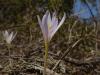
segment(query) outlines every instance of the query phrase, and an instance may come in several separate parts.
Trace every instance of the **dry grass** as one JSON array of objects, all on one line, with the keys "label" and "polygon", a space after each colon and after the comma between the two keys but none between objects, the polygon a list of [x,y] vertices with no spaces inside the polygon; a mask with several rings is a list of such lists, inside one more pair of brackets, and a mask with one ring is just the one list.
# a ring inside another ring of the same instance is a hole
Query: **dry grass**
[{"label": "dry grass", "polygon": [[[79,21],[75,20],[77,19],[69,18],[71,19],[66,20],[65,24],[63,25],[54,37],[51,42],[49,48],[48,68],[48,73],[54,72],[52,71],[53,67],[56,74],[54,75],[99,75],[100,73],[100,64],[93,65],[90,61],[92,61],[93,58],[98,57],[100,56],[100,51],[99,53],[95,51],[95,42],[96,44],[95,37],[95,33],[94,26],[92,25],[88,25],[84,24]],[[25,21],[24,23],[16,25],[12,24],[12,25],[1,26],[1,31],[0,36],[1,34],[0,41],[0,75],[42,75],[43,69],[43,55],[44,50],[43,39],[41,31],[37,22],[32,22],[31,18],[27,20],[27,22]],[[13,40],[11,50],[11,57],[7,56],[9,55],[8,52],[5,42],[2,37],[2,31],[6,29],[10,31],[18,32],[17,33],[17,35],[15,39]],[[10,68],[9,63],[9,58],[13,59],[12,60],[12,65]],[[56,67],[55,65],[57,64],[59,60],[61,61],[59,63]],[[83,65],[78,65],[81,63]],[[86,64],[84,66],[84,62]],[[78,42],[76,41],[81,40]],[[80,63],[77,65],[75,64]],[[88,64],[87,64],[86,63],[89,62]],[[91,67],[92,65],[92,69]],[[94,60],[93,61],[94,63]],[[99,61],[100,63],[100,60]],[[54,67],[55,66],[55,69]]]}]

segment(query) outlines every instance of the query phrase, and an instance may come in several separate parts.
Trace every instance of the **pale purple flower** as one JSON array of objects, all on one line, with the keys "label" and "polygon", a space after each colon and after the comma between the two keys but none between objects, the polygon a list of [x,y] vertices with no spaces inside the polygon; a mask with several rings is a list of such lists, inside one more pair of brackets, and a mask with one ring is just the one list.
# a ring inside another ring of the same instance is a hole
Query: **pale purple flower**
[{"label": "pale purple flower", "polygon": [[6,41],[7,44],[11,44],[12,41],[15,37],[17,33],[14,34],[13,32],[9,33],[8,32],[7,30],[3,32],[3,36],[5,41]]},{"label": "pale purple flower", "polygon": [[61,21],[59,22],[58,23],[58,19],[55,12],[52,14],[52,17],[49,11],[47,11],[44,15],[42,19],[42,21],[39,16],[37,16],[39,24],[41,28],[43,35],[45,41],[50,41],[54,35],[64,22],[66,17],[66,16],[65,12],[64,15]]}]

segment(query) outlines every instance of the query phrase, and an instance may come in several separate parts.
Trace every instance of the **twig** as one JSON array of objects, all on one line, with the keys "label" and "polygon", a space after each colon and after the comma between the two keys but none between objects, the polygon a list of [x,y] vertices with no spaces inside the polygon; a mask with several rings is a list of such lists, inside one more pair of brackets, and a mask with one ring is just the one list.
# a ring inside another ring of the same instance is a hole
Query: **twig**
[{"label": "twig", "polygon": [[88,64],[89,66],[89,64],[92,65],[96,65],[100,63],[100,57],[88,58],[85,60],[83,61],[85,62],[75,59],[74,59],[70,57],[66,57],[64,60],[68,63],[78,66],[84,66]]},{"label": "twig", "polygon": [[58,61],[52,69],[53,70],[55,70],[57,66],[58,66],[61,61],[62,60],[63,60],[66,55],[79,43],[82,39],[82,38],[78,40],[74,43],[74,44],[65,51],[63,55],[60,59],[59,61],[58,59]]},{"label": "twig", "polygon": [[[36,67],[34,68],[39,70],[41,71],[44,71],[44,67],[40,66],[41,65],[37,65],[33,67]],[[51,69],[46,68],[46,73],[47,71],[48,75],[50,75],[55,71],[49,70]],[[53,74],[55,75],[59,75],[61,74],[55,73]]]}]

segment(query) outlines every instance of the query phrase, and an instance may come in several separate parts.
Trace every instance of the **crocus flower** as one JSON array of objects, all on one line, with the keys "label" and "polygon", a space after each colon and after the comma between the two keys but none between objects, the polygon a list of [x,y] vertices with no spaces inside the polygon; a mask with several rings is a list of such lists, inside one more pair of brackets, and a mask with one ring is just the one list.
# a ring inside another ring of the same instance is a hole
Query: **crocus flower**
[{"label": "crocus flower", "polygon": [[42,21],[39,16],[37,16],[39,24],[41,28],[43,35],[45,41],[50,41],[54,35],[64,22],[66,17],[66,16],[65,12],[64,15],[61,21],[59,22],[58,23],[58,19],[55,12],[54,12],[52,16],[51,15],[49,11],[47,11],[44,15],[42,19]]},{"label": "crocus flower", "polygon": [[49,11],[47,11],[44,15],[42,19],[42,21],[39,16],[37,16],[39,24],[41,28],[45,42],[45,49],[44,54],[45,52],[44,59],[44,70],[43,75],[47,75],[46,72],[47,65],[48,51],[48,44],[54,35],[61,26],[65,20],[66,16],[65,12],[64,15],[61,21],[58,23],[58,19],[55,12],[54,12],[52,16],[51,15]]},{"label": "crocus flower", "polygon": [[15,37],[17,33],[14,34],[13,32],[9,33],[8,32],[7,30],[3,32],[3,36],[5,41],[6,41],[7,44],[11,44],[12,41]]}]

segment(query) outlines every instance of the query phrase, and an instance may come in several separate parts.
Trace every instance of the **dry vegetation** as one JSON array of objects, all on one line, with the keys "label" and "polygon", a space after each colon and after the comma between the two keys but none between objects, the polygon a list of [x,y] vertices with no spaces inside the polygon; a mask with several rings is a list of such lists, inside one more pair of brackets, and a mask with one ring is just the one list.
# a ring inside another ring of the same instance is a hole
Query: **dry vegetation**
[{"label": "dry vegetation", "polygon": [[[63,4],[62,0],[55,0],[59,3],[53,2],[54,0],[50,0],[51,2],[45,3],[41,1],[43,0],[7,0],[9,1],[4,0],[0,0],[0,15],[1,13],[0,18],[0,75],[43,75],[43,65],[44,61],[43,57],[44,53],[44,45],[43,36],[37,20],[36,15],[40,15],[43,16],[44,10],[45,12],[48,8],[51,11],[55,9],[60,13],[59,15],[65,11],[69,10],[68,11],[72,8],[72,4],[71,0],[64,0],[70,2],[65,2],[69,4]],[[47,69],[48,75],[95,75],[100,75],[100,46],[98,43],[98,50],[96,50],[96,42],[100,43],[100,39],[99,35],[97,39],[96,34],[96,30],[93,22],[89,24],[84,23],[80,21],[80,20],[73,17],[69,17],[71,18],[66,18],[66,20],[65,22],[56,34],[51,41],[49,45],[49,50],[48,55],[49,53],[48,62],[48,67]],[[6,43],[3,37],[2,33],[4,30],[8,30],[10,32],[17,32],[17,34],[15,38],[12,42],[10,49],[11,52],[9,57],[9,51],[7,47]],[[11,66],[9,63],[9,59],[11,59]],[[98,36],[100,33],[100,32],[98,32]],[[42,9],[37,9],[40,8]]]},{"label": "dry vegetation", "polygon": [[[54,37],[50,43],[49,48],[48,68],[48,71],[47,69],[48,74],[52,73],[54,70],[55,74],[56,75],[99,75],[100,73],[100,52],[98,49],[98,53],[95,49],[96,38],[95,37],[95,30],[94,25],[90,25],[82,23],[78,20],[73,18],[68,18],[65,23],[60,29]],[[16,26],[12,25],[7,25],[5,28],[2,24],[0,35],[1,35],[0,40],[0,75],[42,75],[43,69],[43,61],[44,43],[41,31],[38,24],[33,22],[34,23],[29,23],[31,22],[30,20],[25,24],[26,21],[21,25]],[[2,33],[3,30],[7,30],[17,32],[17,35],[13,41],[10,49],[11,51],[11,55],[9,58],[9,54],[5,41],[3,40]],[[12,62],[12,66],[9,66],[9,59],[10,58]],[[57,64],[58,63],[60,64]]]}]

